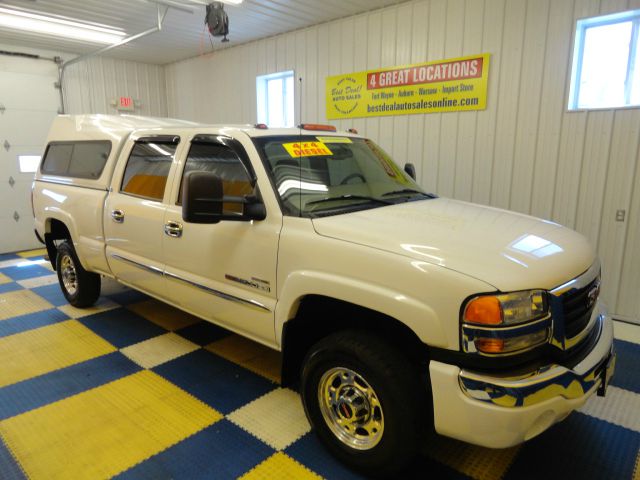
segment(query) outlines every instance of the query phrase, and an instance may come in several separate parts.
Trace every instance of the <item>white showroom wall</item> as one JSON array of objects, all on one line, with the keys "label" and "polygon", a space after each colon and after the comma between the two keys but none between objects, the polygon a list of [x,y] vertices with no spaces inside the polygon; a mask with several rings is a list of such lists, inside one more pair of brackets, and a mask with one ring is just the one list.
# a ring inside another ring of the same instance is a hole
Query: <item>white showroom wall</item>
[{"label": "white showroom wall", "polygon": [[[487,52],[491,54],[488,107],[485,111],[389,117],[330,122],[342,129],[353,127],[382,144],[398,162],[415,162],[421,184],[440,195],[507,208],[557,221],[586,234],[597,247],[603,263],[604,294],[611,309],[620,317],[640,320],[640,174],[638,149],[640,109],[567,112],[568,88],[576,19],[640,7],[640,0],[426,0],[414,1],[228,49],[170,65],[166,67],[169,116],[214,123],[256,122],[256,76],[291,69],[302,79],[302,118],[308,122],[325,122],[325,78],[331,75]],[[626,209],[626,222],[615,222],[615,212]]]}]

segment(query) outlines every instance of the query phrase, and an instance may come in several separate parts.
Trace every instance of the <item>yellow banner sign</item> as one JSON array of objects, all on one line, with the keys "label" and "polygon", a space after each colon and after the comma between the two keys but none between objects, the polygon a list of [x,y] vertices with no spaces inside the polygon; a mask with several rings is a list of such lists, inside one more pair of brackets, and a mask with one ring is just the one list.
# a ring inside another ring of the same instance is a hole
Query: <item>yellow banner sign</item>
[{"label": "yellow banner sign", "polygon": [[474,110],[482,110],[486,108],[489,62],[490,54],[478,55],[440,61],[326,77],[326,106],[328,119],[335,119],[457,111]]},{"label": "yellow banner sign", "polygon": [[330,150],[323,142],[297,142],[295,143],[289,143],[283,144],[283,146],[290,156],[296,158],[304,156],[304,157],[315,156],[330,156],[334,154]]}]

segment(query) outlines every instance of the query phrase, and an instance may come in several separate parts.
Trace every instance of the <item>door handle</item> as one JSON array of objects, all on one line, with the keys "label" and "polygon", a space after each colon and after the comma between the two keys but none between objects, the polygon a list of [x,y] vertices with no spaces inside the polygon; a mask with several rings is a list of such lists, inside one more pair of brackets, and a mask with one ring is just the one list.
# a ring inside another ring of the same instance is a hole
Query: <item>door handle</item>
[{"label": "door handle", "polygon": [[182,236],[183,226],[178,222],[172,221],[168,221],[164,226],[164,230],[165,234],[169,236],[174,238],[178,238]]},{"label": "door handle", "polygon": [[123,223],[124,221],[124,212],[121,210],[113,210],[111,213],[112,218],[115,222],[119,223]]}]

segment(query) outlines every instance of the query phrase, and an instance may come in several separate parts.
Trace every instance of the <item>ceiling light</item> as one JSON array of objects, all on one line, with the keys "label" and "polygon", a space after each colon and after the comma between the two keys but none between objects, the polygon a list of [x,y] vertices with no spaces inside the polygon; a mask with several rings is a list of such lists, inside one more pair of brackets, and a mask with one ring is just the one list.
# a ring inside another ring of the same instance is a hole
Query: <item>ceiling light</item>
[{"label": "ceiling light", "polygon": [[126,33],[116,29],[87,24],[73,20],[37,14],[31,12],[0,7],[0,27],[3,27],[25,31],[33,33],[39,33],[51,35],[96,43],[107,44],[114,44],[119,42],[125,37]]}]

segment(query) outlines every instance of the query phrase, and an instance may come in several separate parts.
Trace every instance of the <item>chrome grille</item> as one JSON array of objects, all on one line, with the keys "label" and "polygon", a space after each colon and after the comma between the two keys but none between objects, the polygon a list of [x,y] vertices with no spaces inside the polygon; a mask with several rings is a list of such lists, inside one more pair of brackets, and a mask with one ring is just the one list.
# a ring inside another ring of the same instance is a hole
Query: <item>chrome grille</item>
[{"label": "chrome grille", "polygon": [[594,280],[582,288],[571,290],[561,295],[560,298],[562,305],[562,314],[564,321],[564,328],[565,338],[570,339],[574,337],[584,330],[588,324],[596,304],[599,292],[600,279],[598,275]]}]

